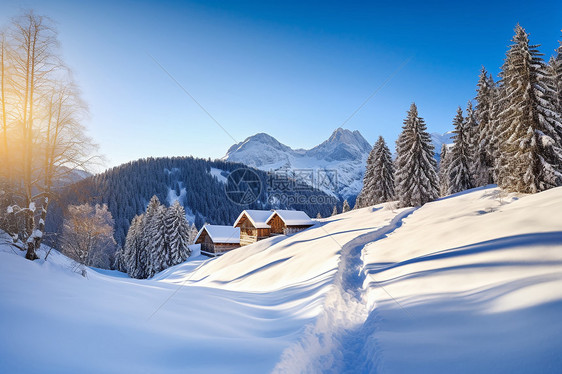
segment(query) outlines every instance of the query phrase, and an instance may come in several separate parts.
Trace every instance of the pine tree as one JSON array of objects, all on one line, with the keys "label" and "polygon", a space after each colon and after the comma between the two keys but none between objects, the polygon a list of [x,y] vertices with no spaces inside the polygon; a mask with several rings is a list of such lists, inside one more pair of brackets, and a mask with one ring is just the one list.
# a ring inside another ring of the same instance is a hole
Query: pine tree
[{"label": "pine tree", "polygon": [[[167,210],[164,206],[160,205],[150,213],[145,230],[146,234],[150,236],[151,240],[148,240],[149,256],[147,267],[147,277],[151,277],[170,266],[170,251],[169,244],[167,240],[167,229],[166,222]],[[147,211],[147,217],[149,214],[148,209]]]},{"label": "pine tree", "polygon": [[562,176],[560,169],[562,162],[562,151],[560,147],[560,134],[562,134],[562,120],[550,99],[555,96],[549,83],[546,67],[536,46],[529,44],[528,33],[518,24],[502,70],[504,83],[506,105],[500,117],[502,131],[500,139],[502,158],[503,177],[499,181],[501,187],[514,191],[529,193],[539,192],[562,184]]},{"label": "pine tree", "polygon": [[468,129],[465,127],[467,123],[463,116],[462,109],[459,107],[453,122],[454,129],[453,133],[455,134],[453,146],[450,153],[450,163],[448,167],[449,185],[448,194],[451,194],[463,191],[473,187],[470,168],[470,161],[471,155],[469,133]]},{"label": "pine tree", "polygon": [[321,213],[318,213],[316,217],[318,219],[322,219],[322,217]]},{"label": "pine tree", "polygon": [[562,58],[559,62],[555,57],[551,57],[549,61],[548,68],[549,79],[552,87],[553,96],[551,100],[557,110],[558,113],[562,113]]},{"label": "pine tree", "polygon": [[556,57],[553,58],[554,62],[552,65],[553,69],[554,69],[553,76],[555,91],[555,95],[556,99],[555,101],[558,113],[562,113],[562,41],[559,41],[559,46],[557,50]]},{"label": "pine tree", "polygon": [[413,102],[404,121],[403,130],[397,141],[397,153],[395,179],[397,195],[402,206],[420,206],[438,197],[439,193],[439,185],[436,170],[437,166],[434,157],[433,159],[434,151],[430,136],[427,132],[425,123],[423,119],[419,117],[416,105]]},{"label": "pine tree", "polygon": [[449,191],[449,175],[450,153],[448,152],[448,148],[446,144],[443,144],[441,149],[439,167],[439,172],[438,174],[440,186],[440,196],[446,196]]},{"label": "pine tree", "polygon": [[370,203],[372,205],[393,200],[395,195],[394,175],[395,171],[391,153],[382,136],[380,136],[374,147],[375,153],[375,157],[373,165],[373,179],[371,182],[371,187],[372,199]]},{"label": "pine tree", "polygon": [[500,147],[500,141],[504,135],[508,134],[505,123],[501,120],[509,104],[507,99],[505,83],[502,72],[500,72],[500,79],[492,91],[493,99],[492,109],[490,115],[490,121],[492,129],[492,133],[491,136],[493,140],[490,144],[493,163],[492,174],[492,179],[494,183],[499,185],[501,180],[505,177],[507,168],[504,166],[506,163],[506,158]]},{"label": "pine tree", "polygon": [[163,208],[158,198],[155,194],[151,199],[146,209],[142,223],[142,244],[146,256],[144,274],[144,278],[149,278],[161,270],[161,265],[162,261],[165,231],[164,215]]},{"label": "pine tree", "polygon": [[363,186],[356,200],[355,207],[365,207],[373,204],[373,196],[374,182],[373,184],[375,178],[374,173],[374,167],[377,148],[373,147],[369,154],[366,162],[366,166],[365,173],[363,179]]},{"label": "pine tree", "polygon": [[493,78],[489,76],[485,68],[482,67],[477,86],[476,107],[474,114],[475,120],[477,124],[477,132],[473,139],[473,145],[475,154],[474,159],[473,173],[476,185],[481,186],[493,183],[494,156],[495,134],[493,124],[494,86]]},{"label": "pine tree", "polygon": [[188,246],[189,245],[190,227],[186,219],[184,209],[177,200],[167,211],[166,221],[167,241],[169,244],[170,256],[168,265],[171,266],[184,262],[191,254]]},{"label": "pine tree", "polygon": [[470,175],[473,187],[477,187],[476,179],[478,175],[477,168],[477,158],[478,158],[477,154],[479,138],[478,125],[476,121],[474,110],[472,105],[472,101],[468,100],[467,104],[465,120],[465,124],[464,126],[466,130],[468,135],[469,157],[469,161]]},{"label": "pine tree", "polygon": [[357,209],[362,208],[367,206],[368,205],[364,203],[364,191],[365,187],[363,185],[363,187],[356,198],[356,201],[353,209]]},{"label": "pine tree", "polygon": [[125,260],[128,275],[133,278],[141,279],[146,277],[146,249],[143,245],[143,227],[144,215],[134,217],[127,234],[123,255]]},{"label": "pine tree", "polygon": [[381,135],[370,153],[367,162],[365,175],[363,181],[363,187],[356,200],[354,209],[368,206],[392,200],[394,197],[394,168],[391,153]]},{"label": "pine tree", "polygon": [[193,222],[190,226],[189,241],[188,240],[189,245],[194,244],[198,234],[198,231],[194,223]]},{"label": "pine tree", "polygon": [[127,272],[127,260],[124,252],[124,248],[123,247],[119,247],[115,254],[113,266],[113,269],[117,270],[121,272]]},{"label": "pine tree", "polygon": [[332,216],[334,216],[338,214],[338,209],[336,205],[335,204],[331,215]]},{"label": "pine tree", "polygon": [[343,203],[342,212],[343,213],[349,212],[351,209],[349,204],[346,198]]}]

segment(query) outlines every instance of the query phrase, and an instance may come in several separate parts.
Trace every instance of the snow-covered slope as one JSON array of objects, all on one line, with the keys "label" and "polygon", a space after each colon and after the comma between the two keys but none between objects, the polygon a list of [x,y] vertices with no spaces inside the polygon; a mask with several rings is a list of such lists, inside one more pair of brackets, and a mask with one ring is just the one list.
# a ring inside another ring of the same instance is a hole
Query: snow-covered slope
[{"label": "snow-covered slope", "polygon": [[328,193],[338,195],[346,198],[358,194],[361,188],[366,159],[372,147],[358,131],[352,131],[338,127],[329,138],[319,145],[309,150],[295,150],[281,143],[271,136],[263,133],[256,134],[237,144],[230,147],[223,159],[229,161],[242,163],[266,171],[270,171],[282,169],[297,170],[326,170],[332,173],[336,170],[337,178],[335,185],[319,185],[315,186]]},{"label": "snow-covered slope", "polygon": [[[335,219],[289,237],[277,236],[226,254],[219,258],[203,261],[200,257],[162,272],[150,280],[136,280],[122,277],[120,273],[88,271],[88,278],[72,272],[68,261],[28,261],[16,255],[6,246],[0,247],[0,329],[4,338],[0,341],[0,372],[105,373],[139,372],[162,373],[192,372],[201,373],[265,373],[273,369],[283,350],[296,340],[306,326],[320,313],[324,296],[328,291],[337,270],[340,246],[392,216],[391,212],[374,219],[368,211],[364,211],[351,220],[339,221]],[[28,353],[29,343],[33,345],[33,358]],[[57,252],[57,258],[65,258]]]},{"label": "snow-covered slope", "polygon": [[562,187],[526,197],[505,196],[496,188],[482,188],[442,199],[417,209],[404,210],[389,224],[367,238],[371,242],[364,246],[361,240],[344,252],[342,277],[330,295],[337,307],[326,308],[318,320],[297,343],[287,349],[276,368],[277,372],[294,372],[401,373],[562,373],[562,252]]},{"label": "snow-covered slope", "polygon": [[464,372],[562,372],[562,324],[562,262],[562,187],[527,197],[503,196],[497,188],[485,188],[439,200],[418,209],[396,209],[393,203],[357,210],[319,221],[314,227],[289,237],[276,236],[207,261],[199,257],[165,271],[150,280],[133,280],[115,272],[89,270],[87,279],[69,269],[69,261],[55,251],[47,261],[30,262],[0,244],[0,372],[106,373],[131,372],[263,373],[272,371],[283,373],[317,372],[384,373],[416,372],[439,373]]}]

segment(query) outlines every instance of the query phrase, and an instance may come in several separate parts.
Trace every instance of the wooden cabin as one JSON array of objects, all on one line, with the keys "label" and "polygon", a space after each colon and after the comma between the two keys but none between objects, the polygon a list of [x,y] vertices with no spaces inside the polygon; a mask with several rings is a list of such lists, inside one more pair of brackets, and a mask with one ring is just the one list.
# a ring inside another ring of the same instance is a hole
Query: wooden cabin
[{"label": "wooden cabin", "polygon": [[218,256],[233,249],[240,247],[240,229],[232,226],[214,225],[205,225],[200,230],[195,240],[195,244],[201,244],[201,253],[205,255],[213,257]]},{"label": "wooden cabin", "polygon": [[251,244],[270,236],[270,227],[266,222],[271,215],[272,211],[260,210],[244,210],[238,217],[233,226],[240,229],[240,245],[242,246]]},{"label": "wooden cabin", "polygon": [[301,231],[314,225],[315,223],[304,211],[281,210],[274,210],[266,222],[271,228],[271,234],[283,234],[287,235]]}]

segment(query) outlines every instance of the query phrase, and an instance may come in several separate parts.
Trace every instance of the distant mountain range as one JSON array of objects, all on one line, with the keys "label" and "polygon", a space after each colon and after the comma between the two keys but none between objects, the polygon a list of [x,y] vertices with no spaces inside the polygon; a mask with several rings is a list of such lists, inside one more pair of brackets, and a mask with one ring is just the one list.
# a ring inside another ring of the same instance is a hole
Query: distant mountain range
[{"label": "distant mountain range", "polygon": [[[336,171],[336,177],[331,184],[314,185],[326,193],[342,198],[347,198],[353,201],[362,188],[362,182],[367,158],[372,146],[359,132],[338,127],[327,140],[309,150],[301,149],[294,149],[280,142],[268,134],[260,133],[249,137],[243,141],[230,147],[222,160],[240,163],[266,171],[279,171],[286,170],[291,171],[314,170],[317,178],[319,173]],[[442,144],[452,144],[452,133],[448,132],[444,134],[432,133],[431,135],[436,154],[436,159],[439,160],[439,154]]]},{"label": "distant mountain range", "polygon": [[363,137],[359,131],[352,131],[338,127],[327,140],[309,150],[301,149],[294,149],[277,141],[274,137],[264,133],[260,133],[249,137],[243,141],[230,147],[222,160],[240,163],[266,171],[280,171],[284,170],[301,172],[312,169],[314,178],[312,183],[321,182],[322,176],[329,175],[331,183],[325,183],[314,186],[329,194],[343,198],[357,196],[362,186],[362,180],[367,157],[372,147],[370,143]]}]

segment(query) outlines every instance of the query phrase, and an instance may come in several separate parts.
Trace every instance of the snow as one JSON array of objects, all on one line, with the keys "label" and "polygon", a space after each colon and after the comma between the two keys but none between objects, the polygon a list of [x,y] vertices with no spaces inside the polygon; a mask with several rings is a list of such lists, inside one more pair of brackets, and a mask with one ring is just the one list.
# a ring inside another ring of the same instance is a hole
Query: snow
[{"label": "snow", "polygon": [[267,220],[267,223],[276,213],[280,217],[283,222],[288,226],[299,226],[314,225],[314,221],[303,211],[287,210],[274,210],[274,211]]},{"label": "snow", "polygon": [[180,192],[179,196],[174,188],[168,188],[168,194],[167,199],[169,206],[172,206],[176,201],[183,205],[185,202],[187,191],[185,187],[183,186],[183,182],[179,181],[178,183]]},{"label": "snow", "polygon": [[214,177],[221,183],[226,184],[228,179],[222,174],[226,173],[226,172],[220,169],[211,167],[210,170],[210,174]]},{"label": "snow", "polygon": [[267,222],[273,211],[265,210],[243,210],[233,225],[236,226],[242,218],[244,216],[246,216],[254,226],[256,228],[270,228]]},{"label": "snow", "polygon": [[404,220],[404,226],[385,239],[368,244],[364,252],[367,303],[374,311],[369,317],[375,320],[377,333],[366,339],[368,344],[385,353],[377,361],[377,370],[388,373],[415,372],[562,372],[562,324],[559,318],[562,312],[562,188],[520,198],[502,194],[498,189],[482,188],[462,193],[426,205]]},{"label": "snow", "polygon": [[211,238],[214,243],[240,243],[240,228],[236,227],[220,225],[204,225],[200,230],[198,234],[195,239],[196,242],[199,237],[205,230]]},{"label": "snow", "polygon": [[128,279],[121,273],[89,268],[85,277],[73,271],[72,261],[54,250],[44,262],[45,246],[38,252],[41,259],[33,262],[23,259],[24,253],[0,243],[0,373],[151,372],[241,373],[288,372],[466,373],[525,372],[558,373],[562,371],[562,257],[562,187],[528,196],[507,195],[492,186],[447,197],[418,208],[395,209],[394,202],[356,210],[319,220],[316,226],[294,235],[272,237],[212,259],[194,255],[184,263],[165,270],[149,280]]},{"label": "snow", "polygon": [[[269,135],[261,133],[254,135],[231,147],[222,160],[241,163],[268,172],[293,175],[293,173],[313,174],[313,186],[332,196],[342,196],[346,198],[357,195],[361,189],[366,159],[372,147],[359,132],[338,128],[333,133],[328,140],[309,150],[299,149],[293,149],[281,143]],[[324,176],[336,174],[335,180],[323,183]],[[310,180],[305,177],[302,181],[309,184]]]}]

